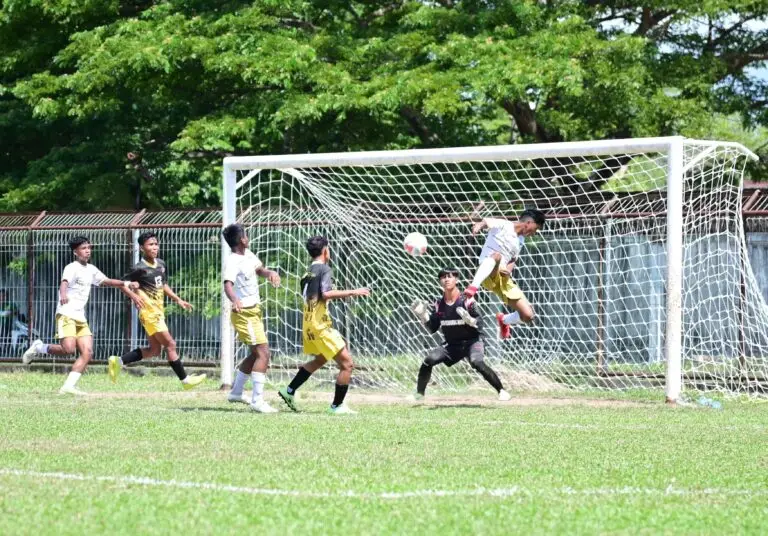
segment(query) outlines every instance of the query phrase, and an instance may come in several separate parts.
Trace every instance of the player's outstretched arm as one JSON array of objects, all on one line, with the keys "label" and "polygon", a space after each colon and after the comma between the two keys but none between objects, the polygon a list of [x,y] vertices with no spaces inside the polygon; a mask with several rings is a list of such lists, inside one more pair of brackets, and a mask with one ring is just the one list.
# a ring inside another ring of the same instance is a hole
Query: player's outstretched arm
[{"label": "player's outstretched arm", "polygon": [[350,297],[364,297],[370,295],[370,289],[366,288],[359,288],[352,290],[332,290],[323,292],[322,295],[323,300],[328,301],[336,299],[344,299]]},{"label": "player's outstretched arm", "polygon": [[169,297],[173,301],[179,305],[183,310],[189,311],[193,309],[193,306],[189,303],[185,301],[175,294],[168,284],[165,284],[163,288],[165,295]]},{"label": "player's outstretched arm", "polygon": [[139,283],[132,281],[126,281],[108,278],[103,280],[100,284],[100,286],[108,286],[118,288],[128,288],[132,290],[137,290],[139,287]]},{"label": "player's outstretched arm", "polygon": [[275,288],[280,286],[281,282],[281,279],[277,271],[268,269],[262,266],[256,270],[256,274],[267,279]]}]

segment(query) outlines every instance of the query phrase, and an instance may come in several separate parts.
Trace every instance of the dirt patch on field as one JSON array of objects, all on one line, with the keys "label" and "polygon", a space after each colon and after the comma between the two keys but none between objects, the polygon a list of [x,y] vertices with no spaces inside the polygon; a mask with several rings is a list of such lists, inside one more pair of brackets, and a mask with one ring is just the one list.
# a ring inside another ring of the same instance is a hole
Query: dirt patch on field
[{"label": "dirt patch on field", "polygon": [[[555,407],[576,405],[600,408],[635,407],[647,406],[649,403],[628,400],[598,399],[583,397],[553,397],[524,395],[514,396],[511,400],[503,402],[497,400],[493,393],[460,395],[456,394],[434,395],[419,401],[411,400],[410,395],[352,391],[348,397],[350,405],[413,405],[436,406],[542,406]],[[86,399],[136,399],[199,400],[222,402],[226,401],[226,392],[220,391],[194,392],[92,392]],[[307,392],[299,392],[298,402],[330,402],[334,395],[330,392]],[[282,404],[275,392],[266,392],[265,397],[268,401]]]}]

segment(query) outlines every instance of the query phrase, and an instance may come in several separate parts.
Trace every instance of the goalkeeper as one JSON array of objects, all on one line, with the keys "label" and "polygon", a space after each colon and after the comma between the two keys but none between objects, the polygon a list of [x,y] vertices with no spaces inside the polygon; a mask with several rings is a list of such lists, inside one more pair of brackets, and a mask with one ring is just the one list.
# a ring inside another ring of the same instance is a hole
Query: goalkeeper
[{"label": "goalkeeper", "polygon": [[525,237],[533,236],[543,227],[546,219],[541,211],[533,209],[522,211],[517,222],[494,218],[485,218],[473,225],[472,234],[475,235],[483,229],[488,228],[488,234],[479,258],[479,266],[471,285],[465,289],[464,294],[467,298],[473,298],[481,285],[495,294],[513,311],[509,313],[497,313],[496,318],[499,325],[501,339],[510,337],[510,327],[522,321],[528,323],[532,322],[534,318],[533,308],[510,275],[521,249]]},{"label": "goalkeeper", "polygon": [[445,343],[430,351],[421,366],[418,375],[416,399],[422,399],[431,376],[433,367],[442,363],[449,367],[466,358],[470,364],[497,392],[501,401],[508,401],[512,396],[504,390],[501,382],[497,375],[484,361],[484,348],[482,340],[482,320],[475,300],[462,295],[457,287],[459,275],[457,269],[447,268],[441,270],[437,276],[443,289],[443,296],[435,302],[431,312],[418,300],[412,304],[412,310],[432,334],[440,329],[445,339]]}]

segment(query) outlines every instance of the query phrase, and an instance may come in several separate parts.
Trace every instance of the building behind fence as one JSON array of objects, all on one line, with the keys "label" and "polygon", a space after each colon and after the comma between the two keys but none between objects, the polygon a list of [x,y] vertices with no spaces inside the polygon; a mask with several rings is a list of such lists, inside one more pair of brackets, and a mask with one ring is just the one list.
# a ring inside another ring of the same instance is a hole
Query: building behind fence
[{"label": "building behind fence", "polygon": [[[121,212],[82,214],[57,214],[49,213],[0,215],[0,360],[17,362],[32,337],[53,342],[55,333],[54,321],[61,272],[74,259],[66,242],[75,235],[86,235],[94,246],[91,262],[109,277],[120,279],[139,258],[137,239],[142,232],[153,231],[159,236],[160,256],[167,262],[170,285],[177,294],[194,305],[194,311],[188,314],[172,304],[167,305],[167,323],[178,344],[180,352],[187,362],[216,365],[220,355],[221,283],[221,212],[217,210],[191,210],[193,211]],[[131,304],[119,290],[105,287],[93,289],[86,314],[95,337],[95,361],[104,361],[108,356],[146,345],[146,338]],[[749,258],[764,299],[768,300],[768,185],[750,185],[744,188],[743,209]],[[283,324],[296,324],[296,330],[276,329],[282,333],[292,332],[291,341],[282,336],[270,341],[277,353],[301,353],[300,316],[297,312],[282,310],[277,321]],[[651,362],[660,360],[661,344],[654,351],[653,344],[641,359]],[[659,260],[664,257],[664,249],[649,242],[646,249],[658,252]],[[254,231],[252,248],[259,255],[258,231]],[[270,298],[275,295],[267,291],[266,312],[269,319]],[[619,340],[631,338],[632,334],[611,334]],[[656,262],[646,254],[639,262]],[[661,298],[658,307],[665,307]]]}]

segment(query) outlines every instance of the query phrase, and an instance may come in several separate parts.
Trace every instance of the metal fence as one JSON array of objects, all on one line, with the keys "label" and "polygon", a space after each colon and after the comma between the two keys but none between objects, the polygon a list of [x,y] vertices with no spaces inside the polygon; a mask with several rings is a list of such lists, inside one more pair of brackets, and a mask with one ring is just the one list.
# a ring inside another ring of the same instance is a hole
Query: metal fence
[{"label": "metal fence", "polygon": [[[18,361],[32,338],[53,342],[55,333],[54,322],[61,271],[74,258],[67,244],[74,235],[86,235],[93,245],[92,263],[110,277],[120,279],[140,257],[136,237],[145,230],[157,233],[160,243],[160,257],[166,261],[169,272],[169,284],[180,296],[194,305],[194,312],[188,313],[171,304],[167,308],[167,323],[186,362],[216,365],[220,360],[221,213],[217,210],[120,212],[85,214],[55,214],[51,213],[0,215],[0,361]],[[133,307],[119,290],[105,287],[93,289],[86,313],[94,336],[95,361],[104,361],[107,357],[147,343]],[[749,259],[763,297],[768,301],[768,189],[751,187],[744,190],[746,242]],[[661,345],[644,342],[638,360],[652,362],[660,360]],[[653,252],[657,253],[661,262],[664,252],[660,246],[649,243],[631,246],[647,248],[643,263],[655,263]],[[295,353],[300,347],[300,329],[290,329],[295,339],[284,349],[276,338],[274,350]],[[299,315],[292,311],[290,316],[277,319],[277,323],[298,327]],[[633,333],[613,333],[608,330],[609,340],[633,340]],[[658,320],[648,319],[647,325],[661,325]],[[637,333],[635,337],[648,338],[648,333]],[[530,284],[530,292],[536,293],[535,284]],[[537,300],[544,308],[548,300]],[[525,267],[521,266],[521,277],[525,277]],[[258,243],[256,239],[253,245],[259,254]],[[661,312],[664,304],[656,304]]]},{"label": "metal fence", "polygon": [[[0,288],[0,352],[0,360],[17,360],[33,338],[52,342],[55,332],[54,322],[61,274],[65,265],[75,260],[67,243],[72,236],[87,236],[93,245],[91,262],[109,277],[120,279],[139,258],[138,235],[146,231],[156,232],[160,242],[160,255],[167,263],[171,286],[177,294],[194,305],[194,311],[188,314],[172,304],[166,308],[168,325],[186,360],[216,364],[219,359],[220,308],[221,216],[216,210],[121,213],[65,214],[0,215]],[[135,309],[117,288],[93,288],[86,312],[94,338],[94,357],[98,362],[146,343],[146,337],[138,322]]]}]

